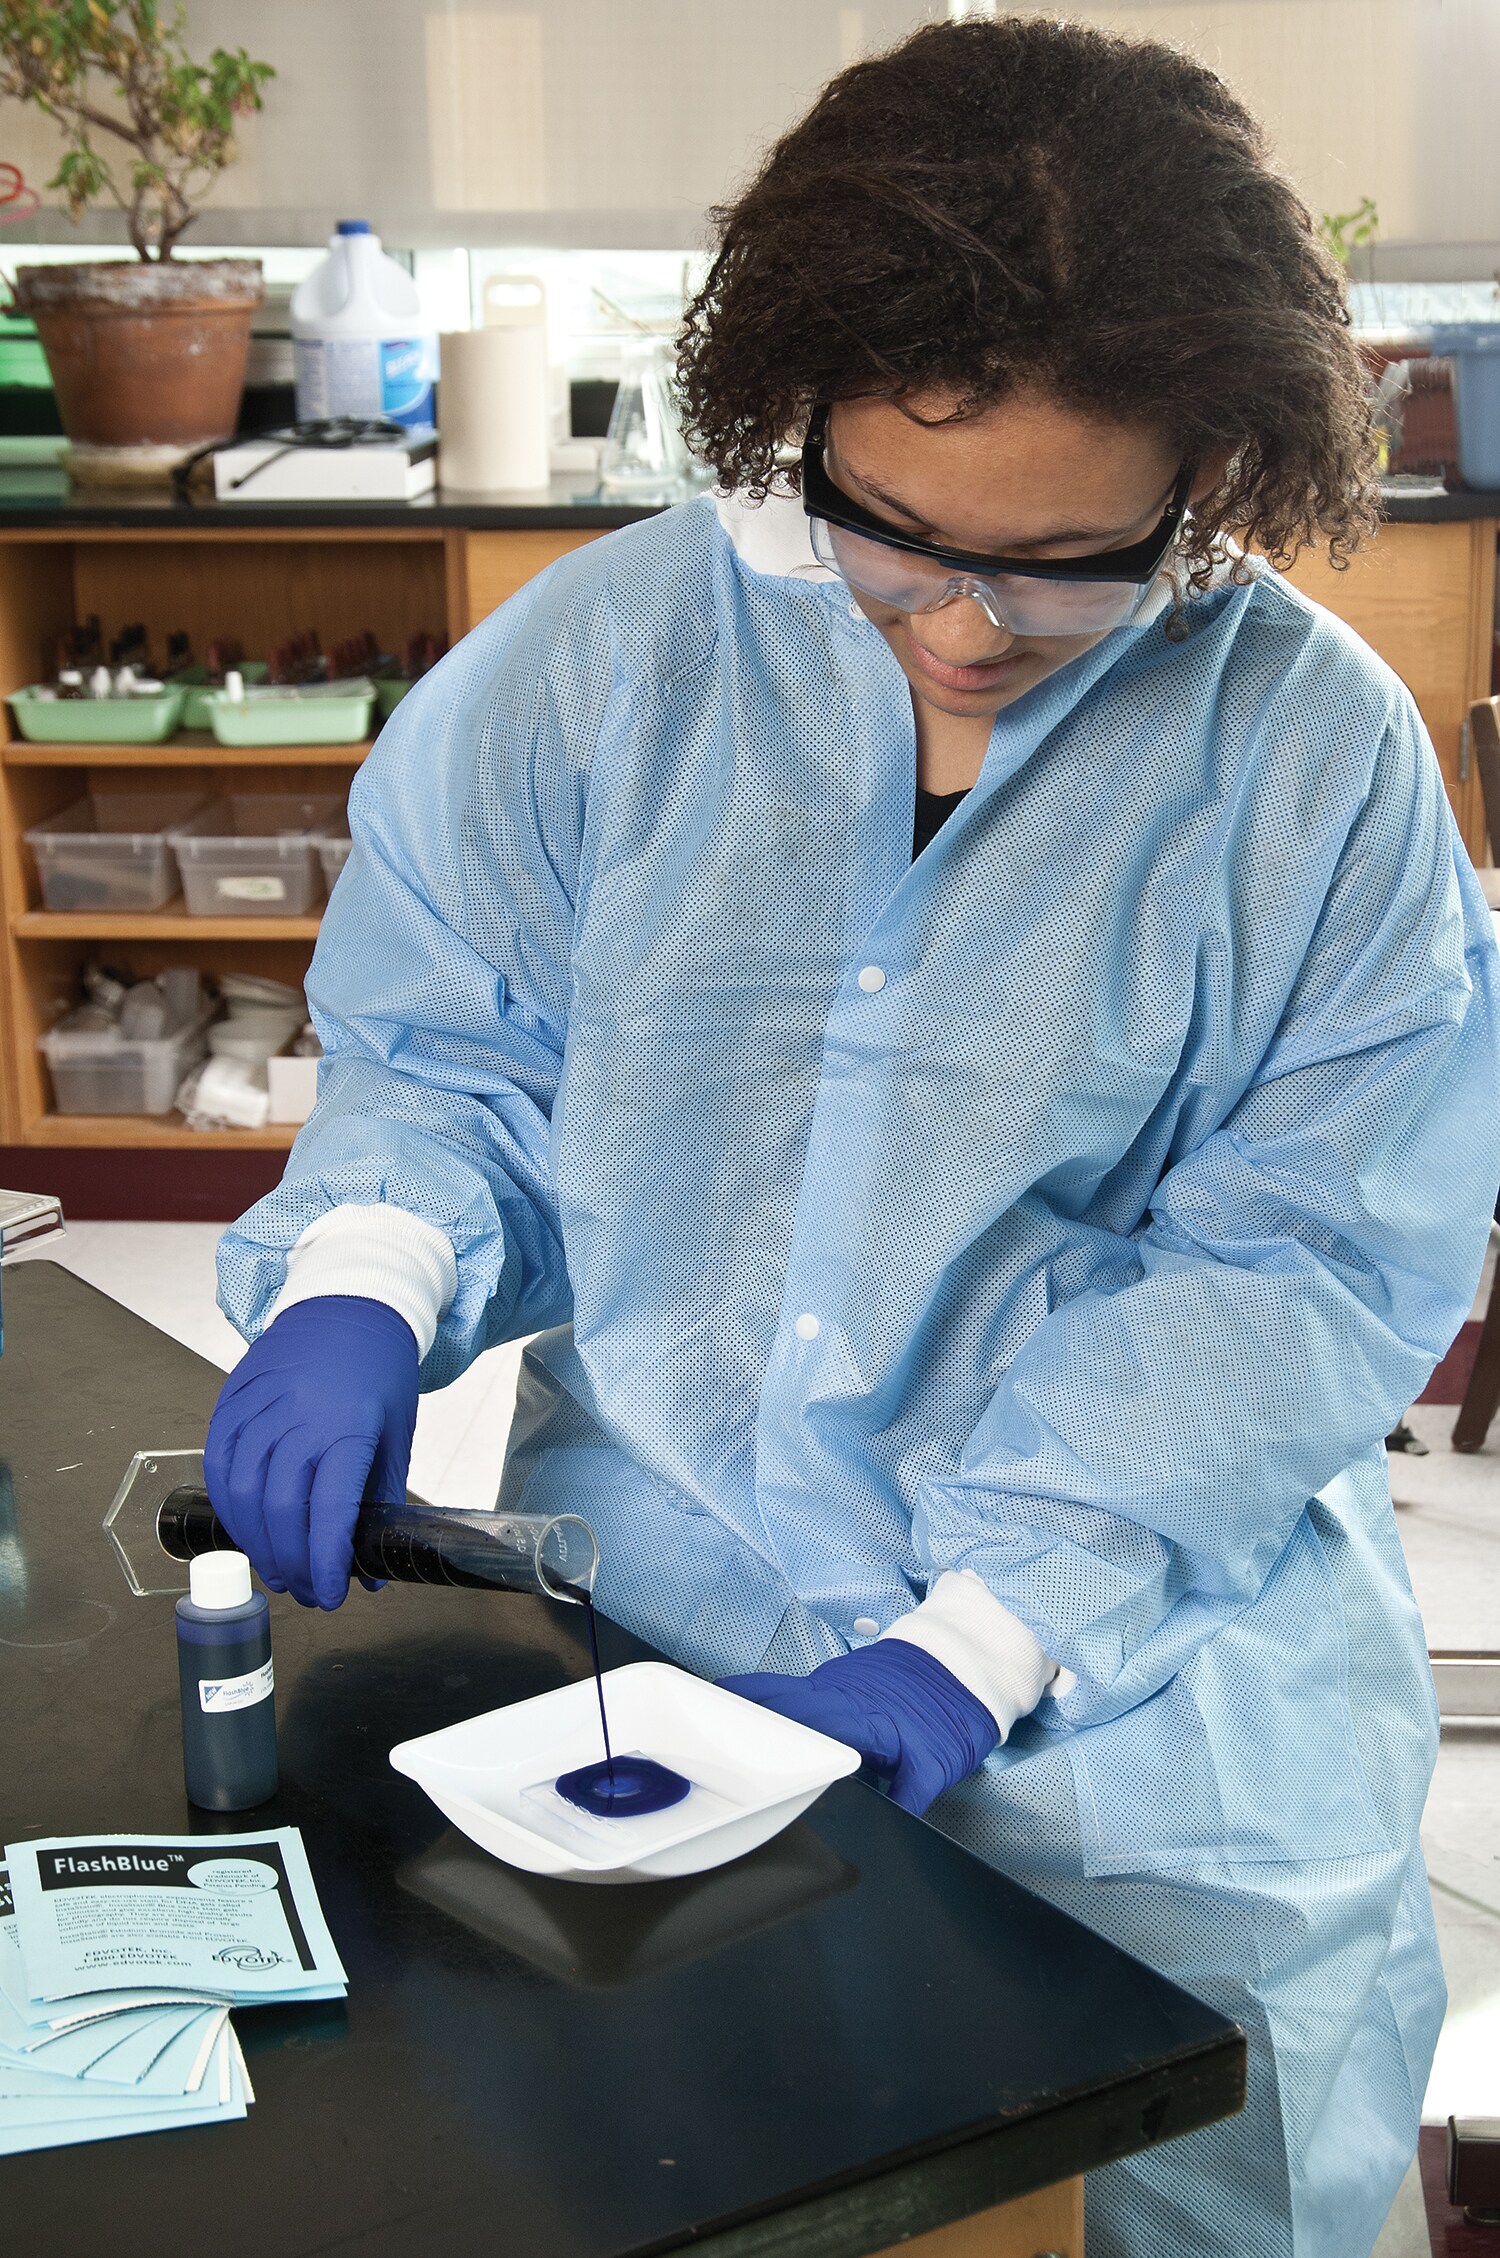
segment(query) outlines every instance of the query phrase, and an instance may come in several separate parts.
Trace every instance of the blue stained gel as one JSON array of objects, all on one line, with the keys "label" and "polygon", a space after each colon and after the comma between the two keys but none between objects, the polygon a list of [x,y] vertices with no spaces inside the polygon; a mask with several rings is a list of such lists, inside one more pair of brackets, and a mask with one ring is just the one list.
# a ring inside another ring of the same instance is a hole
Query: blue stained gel
[{"label": "blue stained gel", "polygon": [[599,1817],[621,1817],[650,1814],[669,1808],[686,1797],[691,1785],[686,1778],[652,1759],[624,1754],[585,1766],[560,1776],[555,1783],[558,1795],[586,1812]]},{"label": "blue stained gel", "polygon": [[589,1814],[604,1817],[647,1815],[669,1808],[687,1797],[691,1783],[683,1776],[650,1758],[632,1755],[615,1758],[611,1749],[598,1646],[596,1622],[591,1599],[579,1594],[586,1615],[605,1752],[605,1759],[559,1776],[555,1783],[558,1794]]}]

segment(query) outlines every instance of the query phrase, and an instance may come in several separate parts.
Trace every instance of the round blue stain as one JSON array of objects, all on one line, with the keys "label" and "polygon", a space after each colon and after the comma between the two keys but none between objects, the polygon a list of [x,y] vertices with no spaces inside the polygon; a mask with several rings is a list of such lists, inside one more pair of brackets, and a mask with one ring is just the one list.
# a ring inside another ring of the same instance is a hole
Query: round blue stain
[{"label": "round blue stain", "polygon": [[558,1795],[586,1812],[603,1818],[645,1815],[667,1809],[685,1799],[691,1787],[688,1779],[650,1758],[623,1755],[593,1763],[560,1776],[555,1783]]}]

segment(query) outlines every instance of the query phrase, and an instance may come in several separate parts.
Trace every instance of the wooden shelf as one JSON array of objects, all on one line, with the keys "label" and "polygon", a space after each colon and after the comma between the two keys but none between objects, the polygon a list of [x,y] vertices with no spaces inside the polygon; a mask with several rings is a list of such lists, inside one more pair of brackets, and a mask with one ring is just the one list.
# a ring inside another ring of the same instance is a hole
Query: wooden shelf
[{"label": "wooden shelf", "polygon": [[20,939],[169,941],[187,943],[197,940],[276,941],[317,939],[321,912],[297,916],[193,916],[185,913],[180,895],[158,912],[100,911],[69,912],[28,909],[11,919],[11,932]]},{"label": "wooden shelf", "polygon": [[0,746],[0,761],[10,767],[93,767],[166,768],[187,766],[276,767],[311,765],[356,767],[367,757],[374,739],[343,745],[286,745],[239,747],[222,745],[208,732],[184,731],[162,744],[39,743],[19,739]]},{"label": "wooden shelf", "polygon": [[289,1149],[301,1125],[275,1123],[258,1130],[224,1129],[194,1131],[178,1115],[156,1116],[107,1115],[101,1116],[46,1114],[28,1121],[22,1136],[26,1145],[56,1147],[179,1147],[185,1150]]},{"label": "wooden shelf", "polygon": [[[111,634],[125,621],[141,620],[156,648],[180,630],[200,652],[232,630],[246,648],[266,652],[313,625],[328,648],[368,631],[388,651],[418,630],[440,632],[454,645],[494,607],[557,558],[600,536],[605,526],[573,522],[495,528],[436,523],[414,511],[392,527],[359,524],[272,526],[254,520],[204,524],[189,511],[148,526],[76,524],[53,512],[36,526],[0,528],[0,1144],[76,1148],[68,1166],[89,1170],[88,1152],[140,1148],[174,1156],[154,1176],[193,1175],[192,1152],[210,1154],[210,1172],[234,1169],[225,1154],[249,1154],[248,1172],[273,1173],[295,1133],[292,1127],[196,1134],[177,1118],[57,1116],[38,1038],[75,1002],[78,970],[95,953],[145,979],[174,964],[195,963],[212,979],[240,970],[301,983],[320,927],[319,915],[189,917],[180,898],[153,912],[42,909],[25,833],[86,789],[146,791],[344,793],[370,751],[374,733],[348,745],[221,746],[209,731],[181,731],[159,745],[10,742],[15,722],[4,697],[46,673],[68,628],[96,613]],[[59,730],[84,729],[92,718],[81,711],[51,716]],[[226,911],[286,906],[221,901]]]}]

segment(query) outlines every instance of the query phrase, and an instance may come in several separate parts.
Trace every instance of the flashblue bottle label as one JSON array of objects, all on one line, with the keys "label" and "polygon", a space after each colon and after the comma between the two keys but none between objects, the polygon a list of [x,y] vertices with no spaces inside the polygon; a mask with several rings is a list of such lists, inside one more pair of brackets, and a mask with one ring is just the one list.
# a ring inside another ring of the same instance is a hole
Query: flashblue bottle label
[{"label": "flashblue bottle label", "polygon": [[247,1674],[229,1680],[198,1679],[200,1707],[207,1714],[221,1714],[252,1706],[271,1697],[274,1691],[274,1668],[272,1659],[268,1659],[261,1667]]}]

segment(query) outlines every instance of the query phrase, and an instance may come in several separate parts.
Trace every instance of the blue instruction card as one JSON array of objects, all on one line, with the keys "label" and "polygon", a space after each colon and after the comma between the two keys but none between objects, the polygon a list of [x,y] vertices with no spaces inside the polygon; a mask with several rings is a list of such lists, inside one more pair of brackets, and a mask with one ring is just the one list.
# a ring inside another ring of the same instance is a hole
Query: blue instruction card
[{"label": "blue instruction card", "polygon": [[189,1838],[150,1835],[50,1838],[6,1846],[17,1933],[29,2001],[50,2002],[148,1985],[153,1993],[198,1993],[239,2004],[302,1999],[344,1989],[345,1975],[320,1907],[299,1832],[289,1829]]}]

